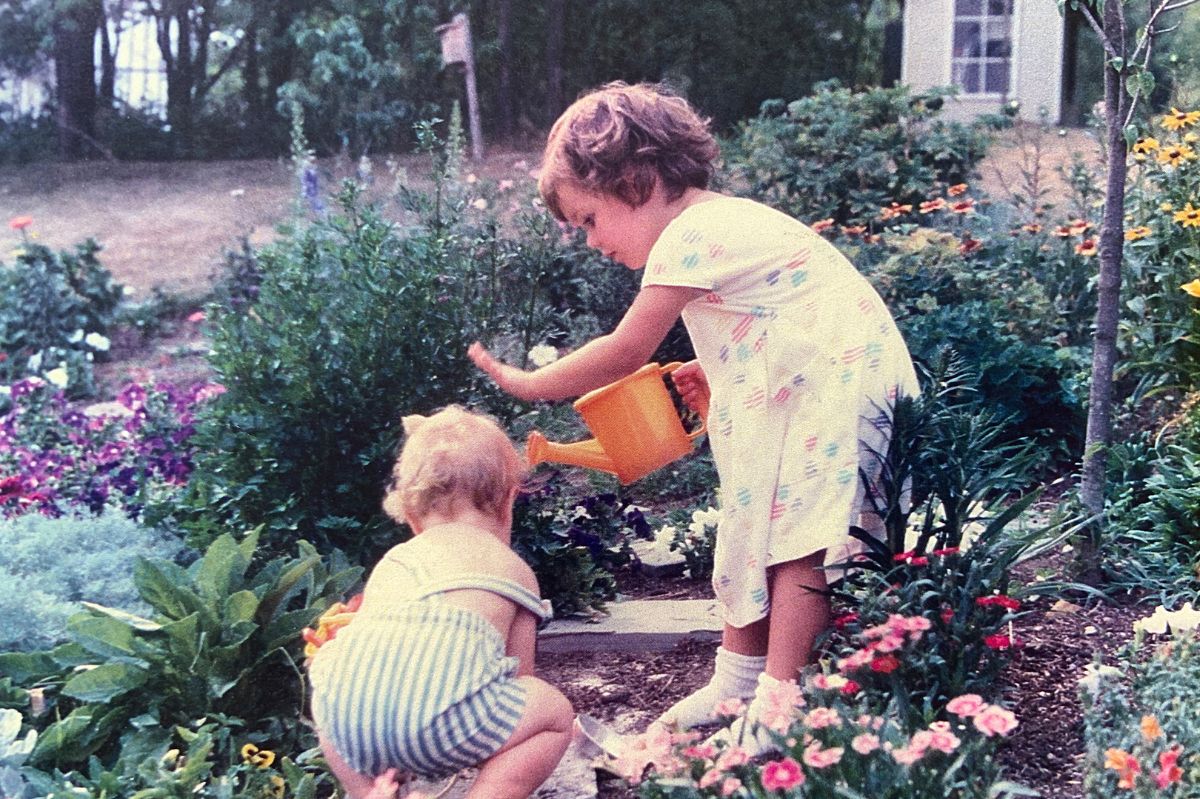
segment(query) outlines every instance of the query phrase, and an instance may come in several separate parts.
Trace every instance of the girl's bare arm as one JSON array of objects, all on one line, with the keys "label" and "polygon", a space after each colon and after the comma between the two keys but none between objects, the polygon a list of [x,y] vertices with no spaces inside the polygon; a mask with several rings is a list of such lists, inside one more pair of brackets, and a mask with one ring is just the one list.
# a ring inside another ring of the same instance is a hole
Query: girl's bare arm
[{"label": "girl's bare arm", "polygon": [[615,381],[631,373],[647,362],[688,303],[708,292],[698,288],[666,286],[650,286],[641,290],[614,331],[596,338],[545,367],[529,372],[501,363],[478,342],[471,345],[467,353],[476,365],[488,374],[505,391],[524,400],[559,400],[577,396]]}]

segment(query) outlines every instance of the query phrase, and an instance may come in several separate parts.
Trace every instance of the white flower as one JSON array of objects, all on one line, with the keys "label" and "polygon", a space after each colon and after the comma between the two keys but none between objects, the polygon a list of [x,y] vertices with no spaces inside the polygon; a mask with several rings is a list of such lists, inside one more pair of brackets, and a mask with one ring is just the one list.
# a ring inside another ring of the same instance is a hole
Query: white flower
[{"label": "white flower", "polygon": [[69,375],[67,370],[64,365],[60,366],[46,373],[45,377],[48,382],[60,389],[66,388],[69,382]]},{"label": "white flower", "polygon": [[40,371],[43,358],[43,352],[39,351],[29,358],[27,366],[28,371],[33,372]]},{"label": "white flower", "polygon": [[122,292],[123,296],[132,296],[136,291],[134,287],[126,285],[122,288]]},{"label": "white flower", "polygon": [[572,515],[572,521],[577,521],[583,519],[591,519],[593,518],[585,507],[581,505],[577,505],[574,509]]},{"label": "white flower", "polygon": [[84,335],[84,331],[81,329],[77,329],[67,338],[67,342],[72,344],[77,343],[83,339]]},{"label": "white flower", "polygon": [[558,356],[557,350],[552,346],[545,344],[540,344],[533,347],[530,351],[528,355],[530,362],[536,367],[543,367],[557,360]]},{"label": "white flower", "polygon": [[478,180],[477,175],[473,173],[469,173],[466,177],[466,184],[475,184]]},{"label": "white flower", "polygon": [[510,190],[514,187],[515,184],[513,180],[509,179],[503,179],[498,184],[498,191],[503,192]]},{"label": "white flower", "polygon": [[1089,663],[1085,668],[1084,676],[1078,680],[1078,685],[1092,696],[1098,696],[1102,683],[1107,679],[1121,676],[1121,669],[1104,665],[1098,666],[1094,663]]},{"label": "white flower", "polygon": [[245,188],[238,188],[230,191],[229,194],[230,197],[237,198],[244,196],[245,192]]},{"label": "white flower", "polygon": [[718,526],[721,520],[722,514],[720,510],[711,506],[706,509],[694,511],[692,515],[692,522],[694,525],[707,526]]},{"label": "white flower", "polygon": [[478,198],[470,204],[477,210],[482,211],[486,210],[488,206],[487,200],[483,198]]},{"label": "white flower", "polygon": [[1151,615],[1134,623],[1133,627],[1135,632],[1141,632],[1159,635],[1165,634],[1169,631],[1178,632],[1194,630],[1200,625],[1200,611],[1193,609],[1191,602],[1187,602],[1178,611],[1168,611],[1162,606],[1157,606]]},{"label": "white flower", "polygon": [[99,333],[93,332],[88,334],[84,339],[84,343],[94,350],[102,352],[107,351],[110,347],[111,342],[108,338]]},{"label": "white flower", "polygon": [[676,535],[677,531],[676,527],[669,525],[665,525],[656,532],[654,538],[654,546],[665,551],[669,551],[670,546]]}]

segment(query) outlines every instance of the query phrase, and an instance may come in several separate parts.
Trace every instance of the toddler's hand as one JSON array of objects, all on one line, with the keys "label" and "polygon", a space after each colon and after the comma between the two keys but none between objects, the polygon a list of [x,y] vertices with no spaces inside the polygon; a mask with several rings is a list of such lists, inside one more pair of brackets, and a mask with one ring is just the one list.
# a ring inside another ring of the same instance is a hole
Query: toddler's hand
[{"label": "toddler's hand", "polygon": [[693,360],[681,366],[671,373],[673,382],[685,404],[703,419],[707,420],[711,394],[707,377],[697,361]]}]

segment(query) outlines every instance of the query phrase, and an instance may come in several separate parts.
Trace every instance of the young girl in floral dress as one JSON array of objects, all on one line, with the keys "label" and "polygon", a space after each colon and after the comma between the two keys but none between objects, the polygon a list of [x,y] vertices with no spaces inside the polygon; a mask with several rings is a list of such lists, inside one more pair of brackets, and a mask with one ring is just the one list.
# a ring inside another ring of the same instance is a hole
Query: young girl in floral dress
[{"label": "young girl in floral dress", "polygon": [[715,719],[714,706],[729,697],[753,698],[746,717],[752,728],[765,696],[779,681],[797,680],[830,616],[823,566],[850,555],[850,524],[879,529],[878,520],[860,519],[864,490],[860,470],[870,475],[878,467],[870,453],[886,446],[888,412],[899,394],[917,391],[912,361],[892,318],[875,290],[831,244],[800,222],[757,202],[723,195],[707,189],[719,151],[705,121],[682,99],[657,86],[613,83],[579,99],[558,119],[549,136],[539,181],[541,195],[554,216],[586,231],[589,246],[630,269],[643,270],[640,291],[616,328],[532,373],[501,363],[477,342],[468,354],[504,390],[525,400],[561,400],[625,377],[647,362],[677,319],[682,315],[698,359],[673,373],[683,399],[707,417],[709,440],[719,476],[722,517],[717,534],[713,589],[723,609],[725,627],[711,682],[664,713],[662,720],[685,728]]}]

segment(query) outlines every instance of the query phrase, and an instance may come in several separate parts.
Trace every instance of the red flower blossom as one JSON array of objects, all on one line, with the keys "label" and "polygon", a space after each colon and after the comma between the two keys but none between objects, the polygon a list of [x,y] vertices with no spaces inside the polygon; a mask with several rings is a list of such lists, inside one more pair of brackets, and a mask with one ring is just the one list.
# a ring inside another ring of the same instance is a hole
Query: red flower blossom
[{"label": "red flower blossom", "polygon": [[942,609],[940,616],[944,623],[949,624],[953,619],[955,615],[953,609],[949,607],[946,607]]},{"label": "red flower blossom", "polygon": [[857,226],[841,226],[841,232],[845,235],[851,237],[859,236],[867,231],[866,226],[859,225]]},{"label": "red flower blossom", "polygon": [[1085,257],[1091,257],[1097,254],[1098,250],[1098,245],[1095,239],[1089,238],[1084,240],[1075,247],[1075,253]]},{"label": "red flower blossom", "polygon": [[810,227],[814,232],[821,233],[833,227],[835,223],[831,217],[814,222]]},{"label": "red flower blossom", "polygon": [[886,654],[876,657],[871,661],[870,666],[872,671],[883,674],[888,674],[893,672],[899,668],[901,664],[898,658],[890,654]]},{"label": "red flower blossom", "polygon": [[968,185],[964,183],[961,183],[950,186],[947,190],[947,194],[950,196],[958,196],[964,193],[968,190]]},{"label": "red flower blossom", "polygon": [[1019,641],[1004,634],[996,634],[984,637],[984,643],[990,648],[996,650],[1006,650],[1019,645]]},{"label": "red flower blossom", "polygon": [[982,248],[983,244],[981,240],[975,239],[968,235],[965,235],[958,248],[959,253],[963,255],[968,255],[977,251]]},{"label": "red flower blossom", "polygon": [[1022,226],[1020,230],[1033,234],[1040,233],[1042,229],[1042,225],[1038,223],[1030,223]]},{"label": "red flower blossom", "polygon": [[1014,611],[1020,608],[1021,604],[1020,601],[1005,595],[998,595],[994,596],[988,596],[978,597],[975,601],[977,605],[982,607],[995,606],[1002,607],[1007,610]]},{"label": "red flower blossom", "polygon": [[32,225],[33,221],[32,216],[19,216],[12,218],[9,222],[9,227],[13,230],[23,230]]},{"label": "red flower blossom", "polygon": [[850,696],[854,696],[861,690],[861,686],[856,682],[852,680],[847,680],[840,690],[843,695]]},{"label": "red flower blossom", "polygon": [[0,501],[15,497],[19,497],[23,492],[23,486],[19,477],[15,476],[9,476],[0,480]]},{"label": "red flower blossom", "polygon": [[945,557],[950,555],[959,554],[960,548],[958,547],[948,547],[932,551],[932,555],[941,557]]},{"label": "red flower blossom", "polygon": [[836,629],[843,629],[851,623],[857,620],[859,617],[857,613],[850,613],[837,617],[833,622]]},{"label": "red flower blossom", "polygon": [[930,213],[944,209],[946,206],[946,201],[942,198],[936,198],[936,199],[920,203],[919,209],[920,213],[925,214]]},{"label": "red flower blossom", "polygon": [[964,200],[958,201],[950,205],[951,212],[958,214],[969,214],[974,212],[975,201],[969,198]]}]

